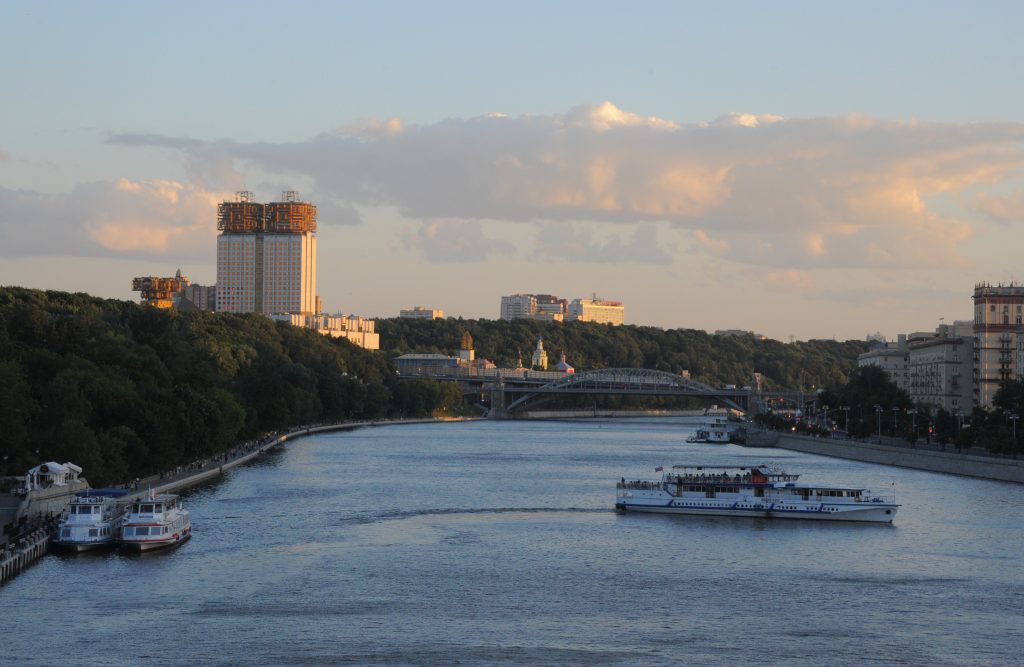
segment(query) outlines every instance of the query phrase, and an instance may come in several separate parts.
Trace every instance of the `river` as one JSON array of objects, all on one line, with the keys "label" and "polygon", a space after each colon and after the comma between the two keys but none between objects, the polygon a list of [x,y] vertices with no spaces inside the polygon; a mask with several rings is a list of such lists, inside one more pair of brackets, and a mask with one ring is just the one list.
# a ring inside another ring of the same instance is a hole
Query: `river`
[{"label": "river", "polygon": [[[120,553],[53,554],[0,589],[0,663],[7,665],[207,665],[433,664],[720,665],[1019,665],[1024,637],[1024,486],[867,464],[792,452],[684,442],[697,423],[690,418],[544,422],[478,422],[389,426],[304,437],[183,496],[194,526],[194,538],[175,551],[140,556]],[[895,489],[901,507],[893,526],[758,519],[622,514],[613,510],[616,479],[652,477],[658,464],[752,465],[771,460],[808,481]]]}]

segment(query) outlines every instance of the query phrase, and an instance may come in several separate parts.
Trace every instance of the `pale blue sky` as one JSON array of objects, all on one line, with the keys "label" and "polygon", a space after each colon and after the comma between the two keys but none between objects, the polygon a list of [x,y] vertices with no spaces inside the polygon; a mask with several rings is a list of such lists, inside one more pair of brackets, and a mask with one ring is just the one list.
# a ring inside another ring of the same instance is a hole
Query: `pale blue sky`
[{"label": "pale blue sky", "polygon": [[[776,337],[859,337],[876,329],[891,335],[969,316],[972,283],[1018,278],[1023,204],[1021,3],[865,2],[683,3],[295,3],[7,2],[0,10],[0,282],[132,298],[126,284],[137,273],[170,274],[179,264],[199,282],[214,280],[211,204],[241,184],[267,199],[292,186],[322,206],[320,292],[329,309],[386,317],[417,303],[468,317],[497,316],[499,295],[520,291],[582,296],[595,292],[626,301],[629,322],[662,326],[754,329]],[[733,113],[763,117],[734,129],[700,126]],[[43,226],[66,244],[25,239],[25,225]],[[163,245],[132,240],[136,231],[166,240]],[[378,132],[390,118],[401,119],[400,132]],[[567,126],[584,128],[566,144],[560,131]],[[510,116],[504,123],[482,118],[496,111]],[[730,288],[746,284],[746,304]]]}]

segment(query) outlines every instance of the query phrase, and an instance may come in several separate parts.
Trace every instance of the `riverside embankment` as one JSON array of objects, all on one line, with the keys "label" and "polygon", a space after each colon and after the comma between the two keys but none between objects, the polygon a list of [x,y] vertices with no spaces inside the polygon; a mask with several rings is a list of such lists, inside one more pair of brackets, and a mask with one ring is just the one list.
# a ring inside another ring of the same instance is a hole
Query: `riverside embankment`
[{"label": "riverside embankment", "polygon": [[[1024,461],[1020,460],[960,453],[953,451],[940,451],[917,449],[911,447],[850,440],[840,440],[770,432],[759,434],[762,446],[772,446],[801,452],[880,464],[1016,483],[1024,483]],[[773,445],[765,440],[772,440],[772,436],[778,436]]]},{"label": "riverside embankment", "polygon": [[[152,490],[155,494],[179,491],[202,483],[219,476],[230,469],[246,463],[263,454],[268,450],[300,437],[315,433],[392,425],[430,423],[448,420],[431,419],[418,419],[361,421],[306,426],[283,433],[269,435],[260,440],[241,443],[229,452],[184,466],[171,471],[134,480],[123,485],[133,492],[117,500],[122,508]],[[71,488],[54,490],[47,496],[48,504],[35,503],[40,507],[30,518],[33,529],[8,543],[0,544],[0,585],[34,564],[47,553],[60,514],[64,511],[75,492],[86,489],[84,485]]]},{"label": "riverside embankment", "polygon": [[241,444],[231,451],[174,471],[140,479],[129,485],[133,488],[133,493],[124,497],[118,504],[126,504],[146,494],[151,489],[156,493],[166,493],[178,491],[194,486],[214,478],[235,467],[244,464],[261,455],[268,450],[300,437],[315,433],[352,430],[362,428],[408,424],[417,424],[447,421],[466,421],[461,419],[455,420],[427,419],[416,419],[360,421],[305,426],[283,433],[272,434],[260,440]]}]

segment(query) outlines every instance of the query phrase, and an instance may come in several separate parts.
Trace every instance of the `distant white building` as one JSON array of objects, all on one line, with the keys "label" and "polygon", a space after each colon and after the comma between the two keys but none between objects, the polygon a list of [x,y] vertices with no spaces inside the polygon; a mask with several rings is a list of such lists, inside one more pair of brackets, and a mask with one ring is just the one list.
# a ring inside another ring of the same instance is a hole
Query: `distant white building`
[{"label": "distant white building", "polygon": [[943,409],[952,414],[969,413],[973,406],[973,338],[971,322],[957,322],[952,325],[940,325],[932,334],[914,334],[908,337],[908,354],[909,394],[914,403],[927,409],[931,412]]},{"label": "distant white building", "polygon": [[896,343],[876,343],[871,350],[858,356],[858,367],[875,366],[885,371],[891,381],[909,394],[910,390],[908,360],[907,336],[900,334]]},{"label": "distant white building", "polygon": [[411,309],[404,309],[400,310],[400,318],[419,319],[443,319],[445,316],[443,310],[426,308],[420,306],[416,306]]},{"label": "distant white building", "polygon": [[500,318],[504,320],[511,320],[523,318],[529,318],[537,312],[537,301],[534,295],[530,294],[516,294],[501,297],[500,312]]},{"label": "distant white building", "polygon": [[375,320],[367,319],[354,315],[333,315],[321,314],[313,315],[282,313],[271,315],[274,320],[288,322],[294,326],[305,327],[334,338],[341,337],[345,338],[354,344],[368,350],[379,350],[379,334],[375,332]]},{"label": "distant white building", "polygon": [[622,302],[618,301],[599,299],[595,297],[591,299],[574,299],[568,306],[568,320],[583,321],[620,325],[624,324],[624,306]]}]

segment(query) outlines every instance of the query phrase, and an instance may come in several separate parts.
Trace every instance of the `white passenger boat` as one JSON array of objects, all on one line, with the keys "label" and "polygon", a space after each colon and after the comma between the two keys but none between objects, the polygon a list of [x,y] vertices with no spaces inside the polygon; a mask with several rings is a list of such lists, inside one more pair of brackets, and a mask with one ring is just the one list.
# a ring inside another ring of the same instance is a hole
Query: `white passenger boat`
[{"label": "white passenger boat", "polygon": [[747,468],[673,466],[670,471],[655,470],[663,473],[658,481],[627,481],[623,478],[617,485],[616,509],[624,511],[681,514],[784,518],[892,523],[898,508],[893,494],[882,495],[863,488],[813,485],[798,482],[799,475],[789,474],[773,464]]},{"label": "white passenger boat", "polygon": [[178,545],[191,537],[191,526],[188,511],[181,506],[178,495],[166,494],[154,495],[151,490],[144,498],[134,501],[122,524],[118,540],[119,544],[132,550],[145,551]]},{"label": "white passenger boat", "polygon": [[729,421],[725,418],[716,418],[711,422],[701,425],[696,431],[694,435],[687,439],[687,442],[709,443],[724,444],[730,442]]},{"label": "white passenger boat", "polygon": [[56,546],[73,551],[83,551],[113,545],[117,533],[119,518],[117,508],[117,498],[124,496],[127,492],[122,489],[99,489],[80,492],[70,501],[68,511],[61,519],[53,541]]}]

